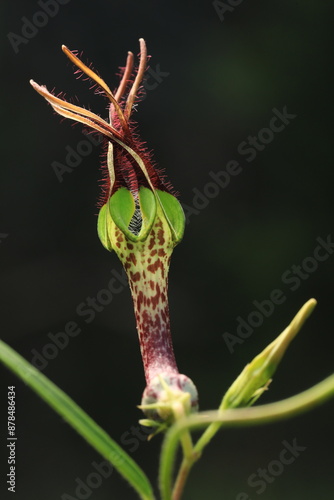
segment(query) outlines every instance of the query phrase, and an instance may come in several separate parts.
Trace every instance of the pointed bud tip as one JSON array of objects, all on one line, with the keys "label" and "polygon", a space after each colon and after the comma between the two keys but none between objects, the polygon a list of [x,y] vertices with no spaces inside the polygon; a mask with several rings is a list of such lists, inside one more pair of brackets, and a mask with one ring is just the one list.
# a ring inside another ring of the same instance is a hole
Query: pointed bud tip
[{"label": "pointed bud tip", "polygon": [[317,303],[317,300],[314,298],[310,298],[308,302],[307,301],[305,305],[312,310],[316,307]]},{"label": "pointed bud tip", "polygon": [[30,85],[35,89],[33,90],[37,90],[40,86],[32,79],[29,80]]},{"label": "pointed bud tip", "polygon": [[311,298],[304,304],[293,319],[290,325],[295,324],[301,323],[300,326],[301,327],[304,321],[310,316],[317,304],[317,303],[316,299],[312,298]]}]

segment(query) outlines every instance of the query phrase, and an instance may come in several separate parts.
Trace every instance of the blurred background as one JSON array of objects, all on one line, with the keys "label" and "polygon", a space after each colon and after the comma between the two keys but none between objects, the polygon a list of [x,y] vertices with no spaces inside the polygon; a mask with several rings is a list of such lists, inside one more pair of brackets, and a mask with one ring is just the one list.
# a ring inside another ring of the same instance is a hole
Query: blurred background
[{"label": "blurred background", "polygon": [[[135,115],[141,133],[178,192],[188,217],[184,240],[174,252],[170,274],[170,303],[173,340],[180,371],[190,376],[198,386],[201,410],[217,408],[225,390],[246,364],[286,326],[303,303],[311,297],[318,299],[318,307],[290,348],[261,403],[274,401],[302,391],[329,375],[333,369],[333,293],[334,257],[330,239],[333,234],[333,146],[332,1],[249,2],[103,1],[1,2],[2,162],[0,188],[1,338],[42,369],[43,373],[61,387],[140,463],[156,487],[160,435],[148,444],[137,423],[142,413],[136,408],[145,385],[129,290],[120,279],[119,292],[102,304],[103,291],[112,277],[121,276],[121,266],[115,255],[104,250],[96,235],[96,203],[100,190],[100,147],[90,145],[79,127],[60,120],[28,84],[30,78],[75,98],[97,113],[106,116],[106,101],[89,90],[89,83],[75,80],[71,65],[60,50],[61,43],[81,52],[113,89],[117,84],[116,70],[124,64],[128,49],[138,54],[138,37],[145,37],[151,58],[145,96]],[[333,403],[329,403],[311,412],[285,422],[258,428],[222,431],[209,447],[189,479],[183,500],[222,499],[333,499]],[[5,484],[6,462],[6,386],[16,385],[17,419],[17,499],[131,499],[136,496],[115,471],[97,487],[89,488],[90,475],[102,459],[26,386],[0,366],[1,471],[0,498],[11,498]],[[263,488],[249,484],[249,477],[279,458],[285,442],[295,441],[306,450]],[[55,347],[53,336],[74,326],[77,333],[63,349]],[[84,316],[89,298],[97,300],[97,311]],[[281,304],[268,304],[274,290],[280,290]],[[225,177],[232,161],[238,162],[237,175]],[[72,165],[66,157],[71,150],[78,154]],[[239,337],[241,322],[248,338]],[[321,240],[322,250],[313,256]],[[68,169],[59,174],[60,163]],[[227,177],[226,185],[216,181]]]}]

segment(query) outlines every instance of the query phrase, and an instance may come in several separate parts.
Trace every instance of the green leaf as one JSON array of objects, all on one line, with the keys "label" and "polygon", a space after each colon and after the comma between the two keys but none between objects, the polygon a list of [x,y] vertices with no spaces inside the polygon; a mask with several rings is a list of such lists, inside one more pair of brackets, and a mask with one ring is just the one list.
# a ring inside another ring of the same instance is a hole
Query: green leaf
[{"label": "green leaf", "polygon": [[[139,191],[137,208],[132,194],[127,188],[122,187],[115,192],[111,197],[109,201],[109,209],[110,215],[117,226],[130,241],[136,242],[145,240],[153,224],[156,213],[156,200],[152,190],[142,186]],[[136,223],[140,224],[140,230],[136,233],[135,231],[136,227]]]},{"label": "green leaf", "polygon": [[114,466],[114,467],[132,486],[136,491],[142,500],[154,500],[151,484],[142,470],[126,452],[93,420],[66,394],[44,375],[0,339],[0,360],[29,386],[43,399],[63,418],[97,451]]},{"label": "green leaf", "polygon": [[185,225],[185,216],[181,205],[177,199],[172,195],[164,191],[156,190],[156,194],[158,198],[162,209],[172,232],[175,244],[179,243],[182,239],[184,233]]},{"label": "green leaf", "polygon": [[107,250],[112,251],[112,247],[108,234],[108,228],[110,216],[107,208],[107,204],[106,204],[101,207],[98,217],[97,229],[99,238],[102,244]]},{"label": "green leaf", "polygon": [[156,212],[156,202],[155,197],[153,193],[149,188],[141,187],[139,191],[139,199],[142,221],[142,226],[140,231],[138,235],[138,240],[144,240],[147,236],[153,224],[155,218]]},{"label": "green leaf", "polygon": [[136,238],[133,233],[129,230],[129,226],[133,216],[136,208],[134,199],[130,191],[126,187],[121,187],[113,194],[109,200],[109,211],[112,218],[114,222],[123,233],[131,240],[136,242]]}]

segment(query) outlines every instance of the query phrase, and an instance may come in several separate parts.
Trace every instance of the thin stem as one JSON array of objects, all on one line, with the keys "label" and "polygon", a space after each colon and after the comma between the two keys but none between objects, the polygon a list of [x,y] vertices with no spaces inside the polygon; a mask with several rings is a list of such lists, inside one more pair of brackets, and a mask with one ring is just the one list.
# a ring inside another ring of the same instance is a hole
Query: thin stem
[{"label": "thin stem", "polygon": [[196,451],[203,450],[205,446],[209,443],[221,427],[226,422],[212,422],[204,432],[200,438],[197,442],[195,446]]},{"label": "thin stem", "polygon": [[65,117],[82,123],[100,132],[111,139],[114,139],[114,136],[121,137],[120,133],[98,115],[86,109],[68,102],[53,95],[47,90],[45,86],[41,86],[32,80],[30,80],[30,83],[35,90],[46,99],[57,113]]},{"label": "thin stem", "polygon": [[182,462],[175,482],[172,494],[172,500],[180,500],[182,496],[186,482],[187,479],[191,469],[193,462],[188,459],[184,458]]},{"label": "thin stem", "polygon": [[112,95],[113,99],[114,98],[110,89],[101,77],[89,67],[85,64],[66,46],[62,44],[62,50],[66,56],[70,59],[71,62],[76,66],[91,79],[96,82],[99,87],[101,87],[110,100]]},{"label": "thin stem", "polygon": [[[191,436],[189,432],[185,432],[181,437],[181,442],[183,449],[184,458],[186,459],[190,459],[192,457],[193,453],[193,444]],[[185,417],[186,416],[184,408],[184,405],[180,402],[178,401],[173,404],[173,409],[174,417],[176,422]]]},{"label": "thin stem", "polygon": [[132,107],[138,90],[141,83],[146,69],[147,59],[147,52],[146,45],[144,39],[140,38],[139,40],[140,44],[140,60],[138,70],[135,79],[128,96],[124,115],[128,120],[132,111]]},{"label": "thin stem", "polygon": [[[194,453],[194,449],[192,440],[190,432],[186,431],[181,435],[180,439],[183,450],[184,457],[180,466],[179,472],[178,472],[174,486],[172,496],[172,500],[180,500],[185,486],[186,481],[192,466],[195,460]],[[180,419],[185,417],[184,407],[180,402],[173,404],[173,409],[176,422]]]},{"label": "thin stem", "polygon": [[[242,408],[217,411],[212,411],[204,412],[189,416],[177,422],[170,429],[166,435],[161,454],[160,471],[160,487],[163,500],[167,500],[171,498],[171,483],[172,471],[176,452],[181,435],[186,430],[204,427],[212,423],[223,424],[230,427],[235,426],[258,425],[267,423],[297,415],[322,403],[334,396],[334,375],[332,375],[304,392],[278,402],[251,408]],[[213,436],[203,438],[204,434],[194,446],[194,452],[200,453],[208,443]]]},{"label": "thin stem", "polygon": [[86,65],[72,52],[64,45],[62,45],[62,49],[65,54],[71,61],[75,65],[101,88],[109,99],[114,107],[119,117],[121,123],[124,130],[128,130],[128,125],[125,119],[123,112],[118,103],[112,92],[108,86],[100,76],[96,74],[93,70]]},{"label": "thin stem", "polygon": [[[115,94],[115,100],[119,103],[126,89],[127,85],[132,73],[134,60],[134,56],[132,52],[129,51],[128,54],[126,64],[122,78],[118,88]],[[115,108],[112,104],[110,107],[110,122],[112,123],[114,119],[115,112]]]},{"label": "thin stem", "polygon": [[126,64],[122,78],[118,88],[115,94],[115,98],[117,102],[119,102],[125,91],[132,72],[134,60],[134,56],[132,52],[129,51],[128,54]]}]

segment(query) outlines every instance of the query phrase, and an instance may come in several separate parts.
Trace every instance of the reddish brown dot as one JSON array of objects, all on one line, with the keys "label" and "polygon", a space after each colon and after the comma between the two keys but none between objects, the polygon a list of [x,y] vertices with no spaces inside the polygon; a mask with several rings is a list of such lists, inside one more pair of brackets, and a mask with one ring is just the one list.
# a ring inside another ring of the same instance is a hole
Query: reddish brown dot
[{"label": "reddish brown dot", "polygon": [[161,257],[166,255],[165,250],[161,248],[158,250],[158,255]]},{"label": "reddish brown dot", "polygon": [[132,244],[128,242],[127,244],[127,248],[130,250],[132,250],[134,248],[133,244]]},{"label": "reddish brown dot", "polygon": [[147,270],[153,273],[153,274],[158,270],[156,269],[161,268],[163,271],[163,265],[161,261],[159,260],[158,260],[154,262],[154,263],[147,266]]},{"label": "reddish brown dot", "polygon": [[151,256],[153,257],[157,252],[156,248],[155,250],[154,248],[150,253]]},{"label": "reddish brown dot", "polygon": [[158,304],[160,300],[160,288],[158,284],[156,286],[156,292],[157,292],[155,296],[152,296],[152,304],[154,310]]},{"label": "reddish brown dot", "polygon": [[140,272],[132,273],[134,272],[130,271],[130,277],[133,282],[136,282],[140,280]]},{"label": "reddish brown dot", "polygon": [[144,296],[142,291],[140,291],[137,298],[137,307],[139,312],[141,308],[142,303],[143,305]]},{"label": "reddish brown dot", "polygon": [[164,234],[163,230],[161,229],[160,228],[157,234],[158,240],[160,245],[163,245],[165,243]]},{"label": "reddish brown dot", "polygon": [[149,250],[152,250],[153,247],[155,242],[155,237],[153,229],[151,232],[151,235],[148,247]]},{"label": "reddish brown dot", "polygon": [[129,256],[132,263],[136,266],[137,262],[137,261],[136,257],[134,253],[130,253]]}]

